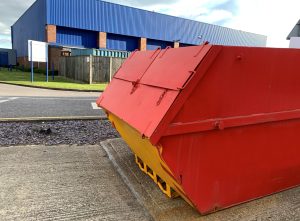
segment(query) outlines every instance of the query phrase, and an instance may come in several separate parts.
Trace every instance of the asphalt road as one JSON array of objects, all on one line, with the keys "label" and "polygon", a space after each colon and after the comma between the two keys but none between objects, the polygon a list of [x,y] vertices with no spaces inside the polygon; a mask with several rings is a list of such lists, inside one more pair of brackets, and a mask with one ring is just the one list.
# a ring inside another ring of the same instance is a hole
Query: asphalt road
[{"label": "asphalt road", "polygon": [[34,88],[4,84],[0,83],[0,97],[2,96],[6,97],[10,96],[15,97],[25,96],[32,97],[98,97],[100,94],[100,92],[84,92],[68,91],[50,90],[46,89]]},{"label": "asphalt road", "polygon": [[95,119],[100,118],[105,116],[103,111],[96,106],[96,101],[100,94],[99,92],[95,93],[85,92],[63,91],[41,89],[2,84],[0,84],[0,121],[11,120],[19,120],[46,119]]},{"label": "asphalt road", "polygon": [[96,101],[97,97],[0,97],[0,120],[9,118],[10,119],[17,118],[15,119],[24,118],[69,118],[92,117],[99,117],[104,116],[104,112],[96,106]]}]

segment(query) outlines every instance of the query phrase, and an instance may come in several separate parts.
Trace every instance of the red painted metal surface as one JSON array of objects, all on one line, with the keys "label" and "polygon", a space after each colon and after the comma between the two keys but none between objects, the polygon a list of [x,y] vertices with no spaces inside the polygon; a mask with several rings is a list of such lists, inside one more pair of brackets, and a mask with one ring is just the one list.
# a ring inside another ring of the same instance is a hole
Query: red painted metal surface
[{"label": "red painted metal surface", "polygon": [[[141,84],[151,85],[154,86],[174,90],[178,90],[182,89],[193,74],[202,59],[207,52],[211,47],[203,45],[196,47],[186,47],[179,50],[175,50],[171,48],[168,48],[162,51],[154,61],[149,68],[141,78]],[[174,62],[179,61],[181,62]]]},{"label": "red painted metal surface", "polygon": [[[148,137],[151,137],[172,104],[180,92],[181,89],[194,73],[195,70],[208,51],[212,47],[209,45],[201,45],[203,46],[188,47],[181,50],[177,50],[169,48],[161,50],[142,52],[134,52],[125,62],[115,76],[113,80],[103,95],[99,98],[98,102],[104,109],[108,110],[138,130],[142,134]],[[173,60],[179,60],[183,56],[184,65],[175,64]],[[159,67],[163,67],[164,75],[160,76]],[[167,67],[171,67],[171,72]],[[172,85],[168,87],[168,82]],[[172,68],[173,64],[176,68]]]},{"label": "red painted metal surface", "polygon": [[[225,208],[300,185],[300,75],[298,69],[300,61],[300,50],[219,46],[204,45],[197,47],[174,49],[157,52],[156,57],[149,62],[141,58],[137,60],[142,63],[134,65],[144,65],[148,68],[137,68],[146,72],[138,75],[138,81],[126,77],[127,70],[123,72],[123,79],[116,77],[98,102],[103,107],[122,119],[149,139],[153,145],[162,147],[162,158],[170,168],[176,180],[182,187],[187,196],[201,213],[206,213]],[[135,69],[128,59],[126,63],[128,70]],[[137,51],[132,58],[142,56],[147,55]],[[198,57],[194,56],[199,51]],[[150,54],[155,52],[146,52]]]},{"label": "red painted metal surface", "polygon": [[134,51],[127,60],[123,63],[122,68],[121,67],[117,73],[116,73],[114,77],[116,78],[130,81],[135,82],[140,79],[140,78],[146,71],[158,55],[160,51],[161,50],[157,50],[153,51],[146,51],[143,53],[139,53],[138,51]]}]

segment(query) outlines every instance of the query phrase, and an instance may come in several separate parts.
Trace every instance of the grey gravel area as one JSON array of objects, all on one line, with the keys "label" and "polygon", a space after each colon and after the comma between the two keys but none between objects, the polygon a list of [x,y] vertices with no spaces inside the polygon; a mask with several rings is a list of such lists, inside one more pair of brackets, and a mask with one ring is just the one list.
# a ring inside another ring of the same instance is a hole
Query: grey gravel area
[{"label": "grey gravel area", "polygon": [[90,120],[92,121],[64,121],[42,122],[10,122],[0,123],[0,146],[7,146],[30,145],[38,145],[40,144],[49,146],[56,145],[87,145],[85,144],[91,145],[98,144],[102,141],[111,138],[115,138],[119,136],[118,134],[111,125],[109,121]]}]

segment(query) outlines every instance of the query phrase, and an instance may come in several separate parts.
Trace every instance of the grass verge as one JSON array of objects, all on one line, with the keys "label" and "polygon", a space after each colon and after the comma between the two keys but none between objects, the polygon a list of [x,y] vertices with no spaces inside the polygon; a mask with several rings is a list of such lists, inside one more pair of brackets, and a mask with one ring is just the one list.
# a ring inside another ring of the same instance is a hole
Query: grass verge
[{"label": "grass verge", "polygon": [[100,84],[91,84],[93,85],[88,84],[80,83],[70,79],[60,76],[55,76],[54,80],[52,80],[52,76],[49,76],[49,80],[50,81],[46,82],[46,77],[44,74],[36,73],[34,75],[34,81],[32,84],[31,79],[31,73],[29,72],[14,71],[10,72],[6,70],[2,69],[1,71],[0,69],[0,82],[19,85],[37,87],[57,89],[73,90],[94,91],[104,91],[107,85],[106,83]]}]

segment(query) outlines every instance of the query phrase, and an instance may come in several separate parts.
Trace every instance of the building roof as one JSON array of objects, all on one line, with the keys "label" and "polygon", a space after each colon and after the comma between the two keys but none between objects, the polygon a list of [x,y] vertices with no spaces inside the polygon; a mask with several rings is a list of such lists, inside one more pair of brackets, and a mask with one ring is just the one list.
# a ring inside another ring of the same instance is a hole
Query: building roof
[{"label": "building roof", "polygon": [[299,20],[292,30],[287,37],[287,40],[290,40],[291,37],[299,37],[300,35],[300,20]]}]

